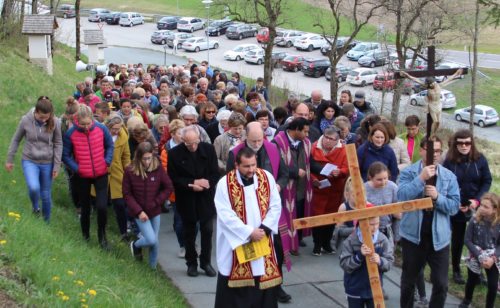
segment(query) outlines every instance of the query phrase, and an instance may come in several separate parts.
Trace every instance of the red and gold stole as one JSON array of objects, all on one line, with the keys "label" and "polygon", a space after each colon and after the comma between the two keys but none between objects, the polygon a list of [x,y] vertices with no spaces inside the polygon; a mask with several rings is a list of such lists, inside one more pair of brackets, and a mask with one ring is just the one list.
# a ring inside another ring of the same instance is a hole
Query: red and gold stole
[{"label": "red and gold stole", "polygon": [[[231,206],[241,220],[246,224],[246,217],[244,187],[238,183],[236,170],[233,170],[228,173],[226,178]],[[232,267],[229,279],[228,286],[233,288],[242,287],[255,286],[255,280],[252,271],[250,261],[239,265],[235,250],[233,250],[233,256]],[[266,289],[282,284],[281,274],[278,268],[272,237],[270,235],[269,240],[271,254],[264,257],[264,262],[265,274],[260,277],[260,289]],[[263,221],[268,211],[270,200],[270,187],[268,179],[265,173],[262,169],[256,169],[256,173],[258,181],[258,187],[256,191],[258,205],[261,218]]]}]

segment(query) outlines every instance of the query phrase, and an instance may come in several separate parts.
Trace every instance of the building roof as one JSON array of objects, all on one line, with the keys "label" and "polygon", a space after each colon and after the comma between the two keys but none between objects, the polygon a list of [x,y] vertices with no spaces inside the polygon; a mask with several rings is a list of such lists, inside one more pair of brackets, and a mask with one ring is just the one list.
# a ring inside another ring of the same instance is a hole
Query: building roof
[{"label": "building roof", "polygon": [[84,43],[87,45],[103,44],[104,40],[103,31],[99,29],[85,29],[84,32]]},{"label": "building roof", "polygon": [[54,15],[25,15],[23,21],[22,34],[51,35],[57,27],[57,23]]}]

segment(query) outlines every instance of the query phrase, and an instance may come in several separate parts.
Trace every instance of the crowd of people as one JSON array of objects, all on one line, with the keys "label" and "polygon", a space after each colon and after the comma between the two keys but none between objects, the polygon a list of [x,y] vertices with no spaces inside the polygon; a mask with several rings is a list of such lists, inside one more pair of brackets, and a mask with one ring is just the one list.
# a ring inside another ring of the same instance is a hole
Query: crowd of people
[{"label": "crowd of people", "polygon": [[[309,98],[303,101],[292,92],[284,103],[273,102],[262,78],[247,86],[238,73],[228,74],[211,68],[206,61],[198,65],[189,59],[187,64],[170,66],[110,64],[108,73],[79,82],[74,93],[66,101],[64,114],[57,118],[50,97],[42,96],[20,121],[9,148],[5,168],[12,172],[15,155],[23,138],[22,165],[34,214],[49,222],[51,215],[51,187],[62,166],[65,172],[72,201],[79,216],[83,240],[90,241],[91,216],[96,216],[98,242],[103,249],[111,249],[107,239],[108,205],[112,205],[122,241],[129,242],[132,255],[140,261],[147,249],[150,268],[157,267],[161,212],[171,211],[175,215],[173,224],[179,247],[178,256],[186,261],[188,277],[197,277],[201,268],[208,277],[218,276],[215,307],[239,307],[242,302],[253,303],[254,307],[276,307],[278,302],[289,302],[292,296],[283,289],[283,264],[290,272],[293,257],[303,253],[339,255],[349,307],[374,307],[366,262],[377,263],[381,273],[389,271],[394,261],[394,247],[402,247],[401,307],[411,307],[415,304],[443,307],[447,296],[450,246],[454,283],[465,284],[465,295],[461,307],[469,307],[475,286],[483,279],[489,287],[485,307],[494,307],[499,275],[500,257],[500,198],[490,191],[492,180],[486,157],[480,153],[469,130],[459,130],[449,138],[447,152],[439,137],[426,138],[420,131],[420,119],[414,114],[405,119],[406,131],[398,136],[394,123],[379,114],[361,91],[342,90],[338,102],[324,99],[320,90],[313,90]],[[346,154],[346,144],[356,145],[361,175],[364,181],[368,207],[428,197],[433,200],[433,208],[369,219],[374,251],[364,244],[359,227],[353,222],[299,230],[293,228],[293,219],[356,209]],[[429,300],[425,293],[423,270],[426,264],[430,265],[433,290]],[[465,262],[468,269],[467,282],[462,276],[460,269],[464,244],[470,253]],[[216,243],[217,271],[211,263],[214,221],[217,225]],[[434,161],[428,162],[426,157],[428,142],[434,143]],[[251,244],[262,245],[268,252],[260,256]],[[313,236],[313,247],[308,249],[304,237]],[[437,179],[435,185],[425,184],[432,176]],[[237,251],[243,246],[244,263]],[[201,249],[195,243],[199,233]]]}]

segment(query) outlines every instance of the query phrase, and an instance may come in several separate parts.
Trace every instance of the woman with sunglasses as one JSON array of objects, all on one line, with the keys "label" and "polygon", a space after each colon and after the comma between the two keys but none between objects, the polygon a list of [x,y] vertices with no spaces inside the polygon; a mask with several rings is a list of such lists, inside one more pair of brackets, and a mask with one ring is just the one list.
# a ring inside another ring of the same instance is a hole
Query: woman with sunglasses
[{"label": "woman with sunglasses", "polygon": [[209,125],[213,123],[217,123],[216,115],[217,113],[217,107],[214,103],[210,102],[201,105],[200,112],[200,117],[198,121],[198,124],[206,130],[208,126]]},{"label": "woman with sunglasses", "polygon": [[477,150],[472,133],[468,130],[464,129],[456,132],[449,141],[449,149],[445,160],[443,166],[450,170],[456,175],[460,190],[461,204],[458,213],[451,217],[451,228],[452,232],[451,247],[453,278],[454,282],[458,284],[464,284],[465,282],[460,271],[460,264],[467,222],[473,214],[472,210],[477,208],[480,203],[479,201],[484,193],[488,192],[492,182],[492,178],[487,161],[484,155]]},{"label": "woman with sunglasses", "polygon": [[40,198],[42,201],[42,213],[45,221],[49,222],[50,218],[52,201],[51,198],[51,188],[53,179],[57,176],[61,163],[62,147],[62,139],[60,123],[54,115],[54,109],[51,101],[47,96],[42,96],[37,101],[35,107],[22,117],[10,144],[5,165],[6,171],[11,172],[14,167],[14,158],[22,139],[25,138],[21,163],[32,205],[32,210],[35,215],[40,215],[39,202]]}]

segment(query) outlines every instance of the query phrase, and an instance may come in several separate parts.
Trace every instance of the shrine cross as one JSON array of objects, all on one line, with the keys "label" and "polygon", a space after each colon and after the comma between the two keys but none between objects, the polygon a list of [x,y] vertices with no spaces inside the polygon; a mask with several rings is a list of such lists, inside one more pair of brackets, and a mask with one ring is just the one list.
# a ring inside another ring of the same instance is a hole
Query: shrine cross
[{"label": "shrine cross", "polygon": [[[358,220],[364,243],[373,251],[375,252],[369,226],[369,218],[429,208],[433,206],[431,198],[427,198],[366,208],[366,200],[363,183],[360,173],[356,149],[354,144],[346,145],[349,170],[352,182],[352,188],[355,198],[355,209],[350,211],[322,215],[292,220],[295,229],[300,229],[334,224],[347,221]],[[378,269],[378,265],[369,261],[370,256],[366,256],[366,261],[374,304],[376,308],[384,308],[385,306],[381,283]]]},{"label": "shrine cross", "polygon": [[[404,71],[408,74],[412,76],[417,78],[424,77],[445,76],[452,75],[457,71],[457,68],[443,69],[435,69],[436,63],[435,57],[436,53],[435,50],[435,46],[431,45],[427,47],[427,70],[410,70]],[[426,159],[427,165],[433,164],[434,158],[434,150],[433,146],[434,142],[428,137],[427,146]],[[433,120],[429,113],[427,113],[427,119],[426,136],[431,136],[431,133]],[[400,71],[395,71],[394,74],[394,78],[399,79],[404,79],[405,77],[400,74]],[[425,182],[430,185],[435,185],[436,178],[435,176]],[[468,70],[467,68],[462,68],[462,74],[467,74]]]}]

